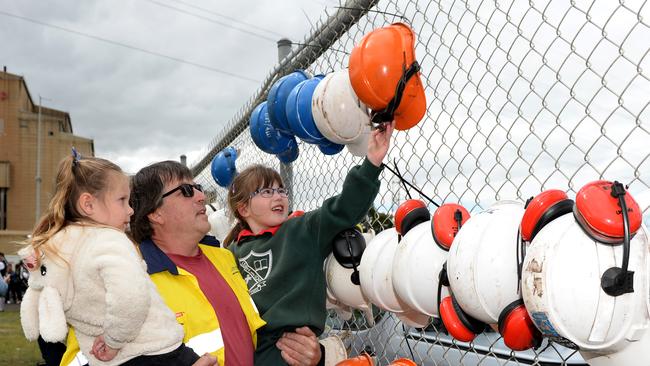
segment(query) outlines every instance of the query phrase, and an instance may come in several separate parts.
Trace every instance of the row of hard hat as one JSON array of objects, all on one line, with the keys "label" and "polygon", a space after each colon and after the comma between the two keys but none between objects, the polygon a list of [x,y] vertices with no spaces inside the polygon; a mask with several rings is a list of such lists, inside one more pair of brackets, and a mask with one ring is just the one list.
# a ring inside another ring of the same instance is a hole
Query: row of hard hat
[{"label": "row of hard hat", "polygon": [[[415,126],[426,113],[426,99],[415,55],[415,34],[409,26],[397,22],[389,26],[377,29],[364,36],[351,52],[348,70],[341,70],[325,75],[309,76],[305,71],[299,70],[278,79],[272,86],[265,101],[256,106],[250,116],[250,134],[255,145],[264,152],[276,155],[282,163],[292,163],[300,155],[296,136],[306,143],[317,145],[325,155],[337,155],[346,145],[351,154],[361,157],[365,156],[372,123],[380,124],[395,120],[396,129],[405,130]],[[214,157],[211,166],[212,177],[219,186],[226,187],[236,174],[235,160],[237,155],[234,148],[228,146]]]},{"label": "row of hard hat", "polygon": [[353,155],[365,156],[371,121],[378,123],[395,121],[397,130],[405,130],[412,127],[422,119],[426,110],[426,100],[419,74],[419,65],[415,59],[415,35],[410,27],[401,22],[369,32],[352,50],[348,70],[340,70],[327,75],[310,76],[303,70],[296,71],[277,80],[270,89],[267,99],[255,108],[250,118],[250,130],[253,141],[261,150],[270,154],[277,154],[279,159],[286,163],[297,159],[298,151],[295,136],[309,144],[316,144],[324,154],[331,155],[340,152],[345,144]]},{"label": "row of hard hat", "polygon": [[[641,211],[631,195],[618,183],[595,181],[581,188],[574,203],[561,190],[546,191],[531,200],[527,206],[517,201],[500,201],[470,218],[468,212],[457,204],[443,204],[431,217],[422,201],[411,200],[400,206],[395,216],[396,227],[382,231],[365,246],[359,234],[338,235],[334,245],[334,253],[325,263],[330,305],[343,314],[351,307],[369,312],[370,303],[396,314],[405,324],[424,328],[432,316],[441,318],[450,334],[458,340],[469,342],[488,325],[497,328],[507,346],[517,351],[539,346],[543,337],[579,350],[591,365],[650,364],[649,360],[629,352],[640,348],[639,344],[650,345],[650,302],[648,298],[650,270],[648,233],[641,223]],[[635,361],[627,363],[631,354]]]}]

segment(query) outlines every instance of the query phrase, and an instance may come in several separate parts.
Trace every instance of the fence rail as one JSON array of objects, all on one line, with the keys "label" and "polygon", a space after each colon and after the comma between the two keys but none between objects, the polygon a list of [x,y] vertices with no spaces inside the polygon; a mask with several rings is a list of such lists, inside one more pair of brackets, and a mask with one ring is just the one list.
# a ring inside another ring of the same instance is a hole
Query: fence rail
[{"label": "fence rail", "polygon": [[[405,177],[438,202],[459,202],[474,213],[500,199],[523,200],[545,189],[558,188],[573,194],[585,183],[602,178],[626,183],[648,217],[650,213],[650,107],[650,42],[650,4],[646,1],[604,1],[529,0],[471,1],[382,0],[378,1],[349,1],[339,6],[333,16],[324,15],[304,41],[273,69],[258,91],[213,141],[204,157],[192,167],[197,181],[207,186],[211,201],[225,207],[226,190],[213,184],[208,165],[215,154],[228,145],[239,148],[238,170],[256,162],[278,167],[280,161],[256,148],[248,132],[248,119],[253,108],[264,99],[274,80],[299,67],[316,75],[346,68],[350,51],[366,32],[396,22],[407,22],[418,35],[415,54],[421,65],[428,105],[425,117],[415,128],[397,133],[388,159],[398,165]],[[329,331],[343,335],[352,355],[370,349],[382,365],[399,355],[412,357],[424,365],[511,365],[582,364],[582,359],[573,351],[551,343],[535,351],[509,352],[496,333],[486,333],[469,345],[451,340],[436,322],[424,330],[405,328],[392,314],[381,314],[378,325],[369,329],[360,316],[354,322],[343,322],[332,313]],[[319,206],[323,199],[337,193],[349,168],[362,160],[347,153],[324,157],[314,145],[300,144],[300,157],[293,164],[292,200],[294,208],[308,210]],[[382,187],[374,205],[379,214],[367,219],[377,228],[392,226],[389,218],[399,203],[411,195],[393,176],[384,171]]]}]

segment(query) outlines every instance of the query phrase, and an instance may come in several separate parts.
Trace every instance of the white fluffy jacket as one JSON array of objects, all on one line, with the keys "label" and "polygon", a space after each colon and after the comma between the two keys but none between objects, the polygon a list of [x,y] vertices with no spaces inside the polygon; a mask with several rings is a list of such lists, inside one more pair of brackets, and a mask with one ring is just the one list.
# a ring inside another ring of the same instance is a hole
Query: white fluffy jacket
[{"label": "white fluffy jacket", "polygon": [[[59,339],[61,331],[47,333],[48,325],[43,323],[59,324],[53,311],[59,308],[53,299],[59,298],[67,323],[74,327],[81,351],[89,360],[91,365],[111,366],[120,364],[139,355],[152,355],[170,352],[181,344],[183,337],[183,329],[158,294],[146,271],[146,267],[132,243],[123,232],[111,228],[75,225],[69,225],[49,240],[68,264],[57,258],[43,258],[41,267],[32,274],[26,300],[21,309],[23,327],[28,338],[42,334],[56,334]],[[115,358],[108,362],[101,362],[90,354],[94,338],[103,334],[107,345],[120,350]],[[51,335],[46,340],[55,341]]]}]

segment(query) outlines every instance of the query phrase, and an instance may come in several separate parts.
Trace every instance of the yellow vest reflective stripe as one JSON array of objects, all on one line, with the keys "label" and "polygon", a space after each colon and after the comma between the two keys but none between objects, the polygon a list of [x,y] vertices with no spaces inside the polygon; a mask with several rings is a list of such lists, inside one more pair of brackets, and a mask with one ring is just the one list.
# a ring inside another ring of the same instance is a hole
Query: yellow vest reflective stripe
[{"label": "yellow vest reflective stripe", "polygon": [[78,351],[74,359],[66,366],[83,366],[88,364],[89,363],[87,359],[83,354],[81,351]]},{"label": "yellow vest reflective stripe", "polygon": [[224,343],[221,332],[219,329],[214,330],[214,331],[197,335],[187,340],[186,345],[194,350],[198,355],[202,355],[206,353],[213,353],[224,347]]}]

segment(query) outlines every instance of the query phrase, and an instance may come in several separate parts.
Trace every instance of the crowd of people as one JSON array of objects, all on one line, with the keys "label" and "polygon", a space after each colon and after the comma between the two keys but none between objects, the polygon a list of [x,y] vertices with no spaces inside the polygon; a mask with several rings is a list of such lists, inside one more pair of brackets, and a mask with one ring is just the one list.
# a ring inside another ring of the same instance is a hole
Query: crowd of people
[{"label": "crowd of people", "polygon": [[[321,263],[331,251],[331,241],[339,231],[354,226],[369,209],[379,189],[382,162],[389,148],[394,125],[388,124],[386,128],[374,130],[368,142],[366,159],[348,173],[340,194],[324,201],[322,207],[301,215],[289,215],[288,192],[279,174],[272,169],[257,165],[242,171],[228,189],[228,202],[237,223],[223,244],[207,234],[210,229],[205,210],[205,197],[202,186],[195,183],[189,169],[178,162],[166,161],[146,166],[129,179],[116,164],[101,158],[85,158],[74,152],[60,164],[56,181],[56,193],[34,231],[28,247],[21,251],[30,282],[21,305],[21,321],[27,339],[38,340],[48,365],[332,365],[340,360],[341,343],[318,340],[325,326],[325,281]],[[262,253],[270,253],[268,269],[262,281],[243,280],[261,276],[247,260]]]},{"label": "crowd of people", "polygon": [[5,310],[5,304],[20,304],[28,285],[29,272],[22,261],[13,264],[8,262],[4,254],[0,252],[0,312]]}]

